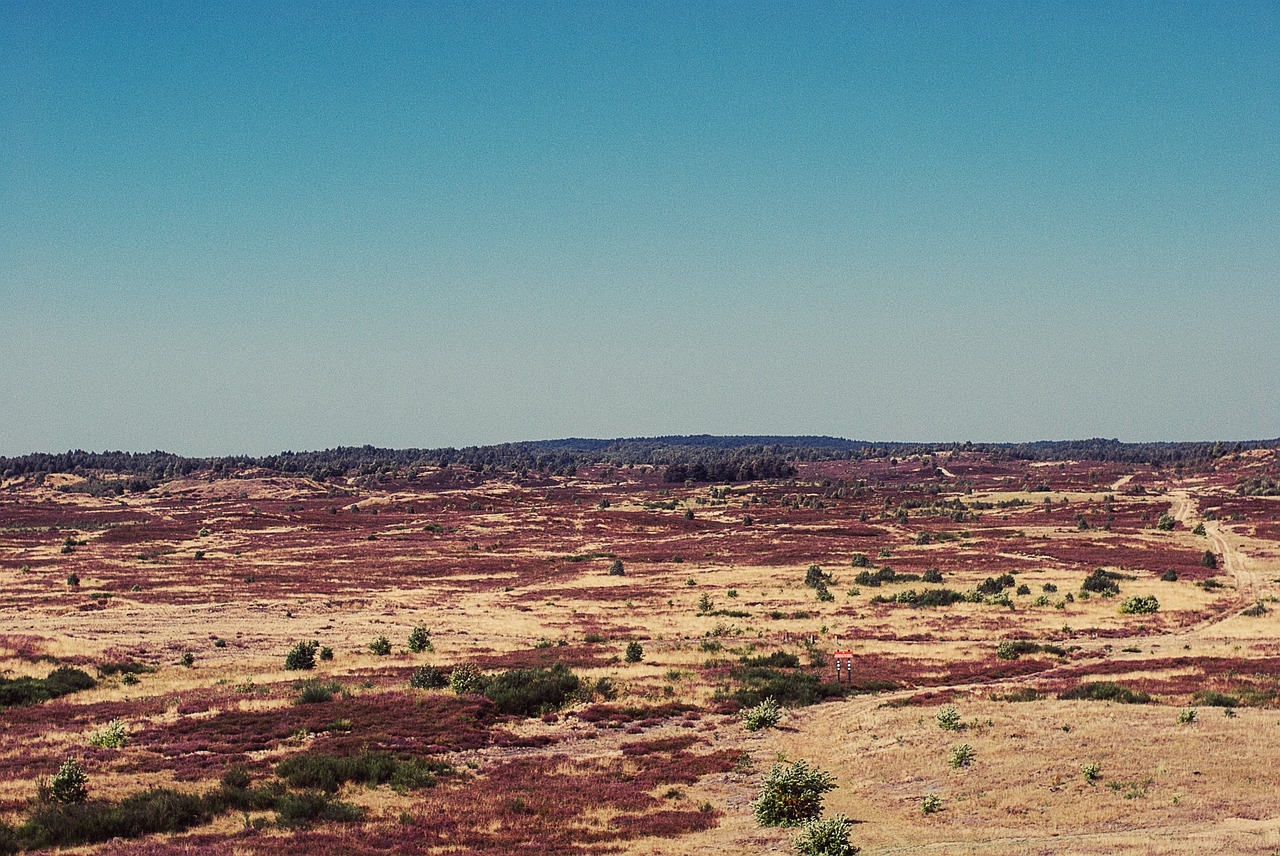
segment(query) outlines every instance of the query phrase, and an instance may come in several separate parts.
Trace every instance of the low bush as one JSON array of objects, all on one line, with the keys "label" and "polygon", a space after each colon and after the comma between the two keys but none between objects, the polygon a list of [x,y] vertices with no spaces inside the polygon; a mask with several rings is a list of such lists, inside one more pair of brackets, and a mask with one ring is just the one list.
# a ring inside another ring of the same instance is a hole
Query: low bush
[{"label": "low bush", "polygon": [[412,673],[409,680],[410,687],[418,689],[431,689],[442,688],[448,685],[448,681],[438,669],[430,666],[420,666]]},{"label": "low bush", "polygon": [[871,566],[871,562],[868,556],[863,553],[853,553],[851,561],[851,566],[857,568],[866,568]]},{"label": "low bush", "polygon": [[97,748],[122,748],[127,741],[128,734],[122,721],[117,718],[112,720],[102,729],[92,734],[89,739],[89,744]]},{"label": "low bush", "polygon": [[1014,587],[1016,583],[1015,578],[1010,574],[1006,573],[996,577],[988,577],[981,583],[977,587],[976,591],[983,596],[991,596],[1001,594],[1004,589]]},{"label": "low bush", "polygon": [[54,802],[65,805],[84,802],[88,796],[88,778],[83,768],[78,761],[72,759],[64,762],[50,782],[49,793]]},{"label": "low bush", "polygon": [[42,679],[25,677],[11,679],[0,677],[0,708],[22,706],[40,703],[95,687],[97,683],[91,676],[78,668],[60,667]]},{"label": "low bush", "polygon": [[456,694],[482,693],[488,680],[478,666],[470,663],[465,663],[454,666],[450,678],[450,687]]},{"label": "low bush", "polygon": [[642,661],[643,657],[643,647],[638,641],[632,640],[626,647],[624,656],[624,660],[629,663],[638,663]]},{"label": "low bush", "polygon": [[1080,765],[1080,769],[1087,783],[1093,784],[1099,777],[1101,769],[1101,764],[1094,762]]},{"label": "low bush", "polygon": [[1190,724],[1194,723],[1197,717],[1197,712],[1195,708],[1188,708],[1181,711],[1178,716],[1177,719],[1178,724]]},{"label": "low bush", "polygon": [[789,671],[767,667],[740,665],[730,670],[730,677],[741,685],[729,696],[742,707],[754,707],[770,696],[780,704],[788,706],[805,706],[815,704],[827,698],[842,696],[847,692],[845,686],[833,683],[824,683],[816,676],[811,673],[799,670]]},{"label": "low bush", "polygon": [[1266,614],[1270,611],[1260,599],[1249,607],[1242,610],[1241,615],[1248,617],[1260,617]]},{"label": "low bush", "polygon": [[751,804],[757,823],[762,826],[795,826],[817,818],[821,815],[824,794],[834,789],[836,785],[833,776],[819,769],[809,767],[805,761],[801,760],[788,765],[775,764],[763,780],[763,788],[757,800]]},{"label": "low bush", "polygon": [[625,569],[623,563],[620,559],[615,559],[609,569],[608,574],[612,576],[625,576]]},{"label": "low bush", "polygon": [[309,670],[314,669],[318,643],[314,641],[300,641],[293,646],[286,656],[284,666],[285,670]]},{"label": "low bush", "polygon": [[369,645],[369,650],[374,654],[378,656],[385,656],[390,654],[392,649],[389,639],[384,635],[378,635]]},{"label": "low bush", "polygon": [[767,655],[754,657],[744,657],[742,661],[743,665],[776,668],[799,668],[800,664],[799,658],[796,654],[779,651],[775,651]]},{"label": "low bush", "polygon": [[287,793],[276,800],[277,824],[286,828],[304,826],[317,821],[342,822],[355,822],[363,819],[363,810],[357,806],[344,802],[333,800],[323,793],[313,792],[304,792],[299,794]]},{"label": "low bush", "polygon": [[1081,586],[1082,591],[1096,593],[1109,596],[1118,594],[1120,590],[1117,580],[1119,576],[1098,567],[1086,577]]},{"label": "low bush", "polygon": [[1151,695],[1143,691],[1136,691],[1112,682],[1089,682],[1077,686],[1060,694],[1058,699],[1067,700],[1082,700],[1105,701],[1126,704],[1146,704],[1152,701]]},{"label": "low bush", "polygon": [[921,801],[921,813],[927,815],[940,811],[942,806],[942,800],[940,796],[936,794],[926,794]]},{"label": "low bush", "polygon": [[434,652],[434,646],[428,628],[424,626],[420,625],[413,628],[409,635],[407,644],[410,651],[414,653]]},{"label": "low bush", "polygon": [[921,576],[922,581],[924,582],[937,584],[943,582],[943,576],[938,568],[930,568],[923,572]]},{"label": "low bush", "polygon": [[1173,569],[1168,569],[1161,574],[1160,579],[1161,581],[1170,582],[1176,582],[1178,579],[1178,573]]},{"label": "low bush", "polygon": [[504,713],[529,717],[545,714],[559,709],[579,687],[581,680],[562,664],[556,664],[549,669],[542,668],[509,670],[493,678],[485,689],[484,694]]},{"label": "low bush", "polygon": [[767,697],[754,707],[742,711],[741,716],[745,730],[752,732],[775,726],[781,719],[782,709],[772,697]]},{"label": "low bush", "polygon": [[1193,701],[1198,705],[1205,706],[1229,708],[1237,706],[1239,702],[1237,698],[1220,692],[1209,690],[1197,691],[1193,696]]},{"label": "low bush", "polygon": [[453,767],[447,763],[418,758],[401,760],[386,752],[366,752],[346,757],[317,752],[309,752],[294,756],[278,763],[274,771],[277,776],[296,788],[319,790],[335,794],[344,783],[357,783],[372,788],[386,783],[399,790],[415,790],[434,786],[438,775],[452,775]]},{"label": "low bush", "polygon": [[964,726],[959,713],[956,707],[952,705],[946,705],[939,710],[935,717],[940,728],[947,731],[958,731],[962,730]]},{"label": "low bush", "polygon": [[310,679],[299,683],[296,687],[299,691],[295,699],[295,704],[315,704],[328,702],[332,700],[334,695],[341,692],[341,685],[335,680],[324,682]]},{"label": "low bush", "polygon": [[860,852],[860,848],[850,843],[852,823],[844,814],[837,814],[825,820],[815,820],[805,825],[803,831],[794,839],[794,846],[798,856],[854,856]]},{"label": "low bush", "polygon": [[970,744],[966,743],[952,747],[948,761],[949,766],[955,769],[969,766],[976,757],[976,752]]},{"label": "low bush", "polygon": [[1158,599],[1154,596],[1139,596],[1135,595],[1128,598],[1123,602],[1119,608],[1120,613],[1125,614],[1148,614],[1157,612],[1159,608],[1159,604]]}]

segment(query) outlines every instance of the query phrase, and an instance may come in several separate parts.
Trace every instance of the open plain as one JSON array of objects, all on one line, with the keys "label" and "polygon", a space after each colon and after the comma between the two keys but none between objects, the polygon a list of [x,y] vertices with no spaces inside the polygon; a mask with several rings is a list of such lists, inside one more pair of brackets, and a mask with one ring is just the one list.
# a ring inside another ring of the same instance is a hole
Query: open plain
[{"label": "open plain", "polygon": [[[261,467],[195,471],[134,490],[87,489],[112,483],[112,473],[15,474],[0,489],[0,746],[0,849],[74,845],[96,853],[789,853],[796,830],[758,826],[751,805],[774,762],[803,760],[835,777],[824,811],[849,817],[862,853],[1275,853],[1280,847],[1280,518],[1277,452],[1258,448],[1175,467],[1093,460],[1031,461],[979,452],[794,462],[794,476],[729,482],[675,481],[662,465],[585,465],[570,473],[453,466],[340,473],[322,480]],[[86,772],[88,800],[60,805],[48,798],[48,781],[71,759]],[[147,793],[165,832],[101,818]],[[772,695],[784,708],[776,727],[747,731],[740,713]],[[529,701],[520,683],[559,681],[559,691]],[[55,672],[89,678],[48,692]]]}]

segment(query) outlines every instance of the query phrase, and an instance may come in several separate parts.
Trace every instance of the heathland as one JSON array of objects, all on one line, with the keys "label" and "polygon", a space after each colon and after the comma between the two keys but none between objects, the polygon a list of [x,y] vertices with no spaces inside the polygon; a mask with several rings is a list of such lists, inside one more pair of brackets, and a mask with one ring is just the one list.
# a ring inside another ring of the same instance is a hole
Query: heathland
[{"label": "heathland", "polygon": [[1274,853],[1280,845],[1280,460],[1274,445],[875,446],[821,438],[664,438],[613,444],[583,441],[428,453],[359,449],[255,459],[189,460],[166,455],[38,456],[0,461],[0,852],[72,845],[97,853],[763,853],[1109,853]]}]

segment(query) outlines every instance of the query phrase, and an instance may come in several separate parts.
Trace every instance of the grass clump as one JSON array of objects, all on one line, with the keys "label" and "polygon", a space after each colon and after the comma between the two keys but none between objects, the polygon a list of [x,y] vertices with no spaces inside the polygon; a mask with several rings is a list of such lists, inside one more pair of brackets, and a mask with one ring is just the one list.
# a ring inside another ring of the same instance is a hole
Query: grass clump
[{"label": "grass clump", "polygon": [[296,687],[299,691],[294,703],[299,705],[325,703],[332,700],[335,694],[341,693],[342,689],[341,685],[335,680],[324,682],[313,679],[309,679],[299,683]]},{"label": "grass clump", "polygon": [[1081,700],[1104,701],[1126,704],[1146,704],[1152,701],[1151,696],[1144,691],[1136,691],[1112,682],[1088,682],[1077,686],[1060,694],[1058,699],[1067,700]]},{"label": "grass clump", "polygon": [[790,764],[775,764],[764,779],[762,791],[756,801],[751,804],[756,821],[761,826],[796,826],[815,819],[821,815],[824,794],[836,787],[834,777],[819,769],[809,767],[805,761],[800,760]]}]

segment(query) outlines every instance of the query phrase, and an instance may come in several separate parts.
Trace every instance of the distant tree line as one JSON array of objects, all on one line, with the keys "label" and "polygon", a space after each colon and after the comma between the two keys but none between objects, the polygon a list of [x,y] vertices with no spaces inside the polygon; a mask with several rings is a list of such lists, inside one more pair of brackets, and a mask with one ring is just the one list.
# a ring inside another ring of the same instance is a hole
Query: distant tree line
[{"label": "distant tree line", "polygon": [[115,478],[96,480],[89,490],[107,492],[146,490],[158,483],[202,471],[233,473],[255,468],[308,477],[316,480],[405,473],[421,467],[463,467],[479,473],[572,474],[580,467],[596,464],[661,467],[668,481],[735,481],[792,476],[795,462],[886,458],[954,452],[984,453],[1001,459],[1110,461],[1186,467],[1252,448],[1280,448],[1280,439],[1231,443],[1127,443],[1103,439],[1004,444],[976,443],[896,443],[859,441],[823,436],[728,436],[694,435],[604,440],[580,438],[441,449],[388,449],[366,446],[258,456],[186,457],[164,452],[86,452],[80,450],[0,458],[0,472],[7,478],[45,473],[68,473],[95,479],[101,473],[117,474]]}]

